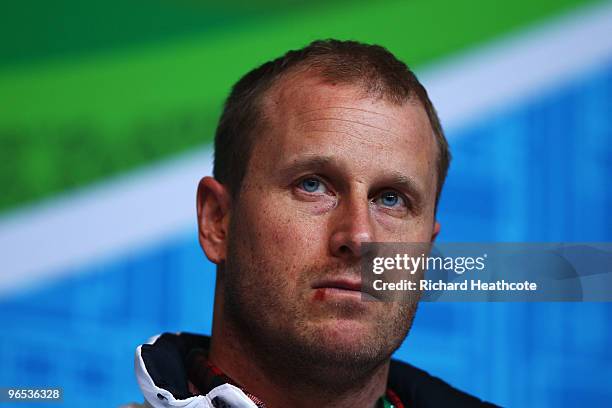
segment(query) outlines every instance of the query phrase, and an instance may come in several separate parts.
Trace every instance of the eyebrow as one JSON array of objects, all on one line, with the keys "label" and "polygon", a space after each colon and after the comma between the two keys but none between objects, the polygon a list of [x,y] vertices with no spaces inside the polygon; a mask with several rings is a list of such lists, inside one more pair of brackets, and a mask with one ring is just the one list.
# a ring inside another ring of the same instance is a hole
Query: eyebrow
[{"label": "eyebrow", "polygon": [[312,156],[307,156],[283,165],[279,170],[281,174],[289,171],[293,173],[297,173],[308,170],[324,168],[328,168],[331,166],[336,167],[332,158],[333,157],[327,156],[314,155]]}]

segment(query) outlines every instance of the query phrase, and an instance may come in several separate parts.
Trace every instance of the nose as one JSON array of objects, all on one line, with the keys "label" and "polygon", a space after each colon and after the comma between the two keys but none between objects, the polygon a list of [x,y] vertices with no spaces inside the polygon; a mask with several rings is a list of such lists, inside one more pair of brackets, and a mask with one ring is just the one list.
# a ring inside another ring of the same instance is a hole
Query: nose
[{"label": "nose", "polygon": [[340,205],[336,209],[332,222],[330,241],[330,251],[332,256],[348,260],[354,260],[362,256],[362,243],[373,242],[373,231],[368,198],[352,198],[345,200],[341,200]]}]

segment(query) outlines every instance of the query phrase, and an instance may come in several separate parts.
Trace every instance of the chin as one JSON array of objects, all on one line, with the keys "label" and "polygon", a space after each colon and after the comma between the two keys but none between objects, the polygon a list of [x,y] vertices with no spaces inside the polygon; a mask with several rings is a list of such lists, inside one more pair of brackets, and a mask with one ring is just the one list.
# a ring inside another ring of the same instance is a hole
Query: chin
[{"label": "chin", "polygon": [[370,323],[352,319],[346,319],[337,318],[333,319],[329,319],[316,325],[312,338],[315,342],[314,347],[326,348],[329,352],[353,355],[364,353],[371,354],[372,348],[376,348],[378,342],[376,326]]}]

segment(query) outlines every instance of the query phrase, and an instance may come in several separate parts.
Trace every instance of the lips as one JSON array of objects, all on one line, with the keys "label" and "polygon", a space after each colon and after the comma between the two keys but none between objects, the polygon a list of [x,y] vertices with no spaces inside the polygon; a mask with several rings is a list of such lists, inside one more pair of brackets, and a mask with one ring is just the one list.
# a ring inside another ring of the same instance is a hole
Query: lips
[{"label": "lips", "polygon": [[358,280],[346,278],[347,279],[339,278],[334,278],[330,279],[323,279],[315,282],[312,286],[313,289],[330,289],[332,293],[336,292],[340,294],[351,295],[362,295],[369,298],[373,297],[373,294],[363,291],[362,290],[362,282],[360,279]]},{"label": "lips", "polygon": [[352,291],[356,291],[361,292],[361,280],[336,279],[332,280],[324,280],[317,282],[313,285],[313,289],[326,288],[331,288],[342,289]]}]

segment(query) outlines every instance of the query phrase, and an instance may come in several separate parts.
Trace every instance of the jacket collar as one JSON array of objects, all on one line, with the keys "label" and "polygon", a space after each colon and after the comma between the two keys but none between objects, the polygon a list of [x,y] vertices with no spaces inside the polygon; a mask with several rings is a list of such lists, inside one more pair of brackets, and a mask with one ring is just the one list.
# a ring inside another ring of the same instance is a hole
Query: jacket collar
[{"label": "jacket collar", "polygon": [[[135,358],[135,366],[137,381],[146,400],[153,408],[179,407],[184,408],[215,408],[221,406],[228,406],[234,408],[259,408],[250,397],[241,389],[229,381],[221,384],[213,384],[214,387],[201,390],[207,394],[194,396],[192,392],[188,375],[192,368],[191,364],[198,360],[194,357],[203,352],[207,353],[210,347],[210,338],[206,336],[187,333],[179,333],[175,334],[166,333],[153,337],[146,343],[137,348]],[[396,406],[401,407],[404,399],[401,393],[396,394],[388,389],[387,396]],[[397,372],[398,362],[392,361],[391,373]]]},{"label": "jacket collar", "polygon": [[193,396],[189,389],[189,381],[187,375],[189,358],[189,354],[199,350],[208,350],[210,341],[208,337],[186,333],[172,334],[166,333],[152,338],[146,343],[137,348],[135,358],[135,367],[137,380],[141,390],[148,404],[155,408],[216,408],[220,407],[245,408],[258,408],[241,389],[229,383],[222,384],[212,389],[205,395]]}]

